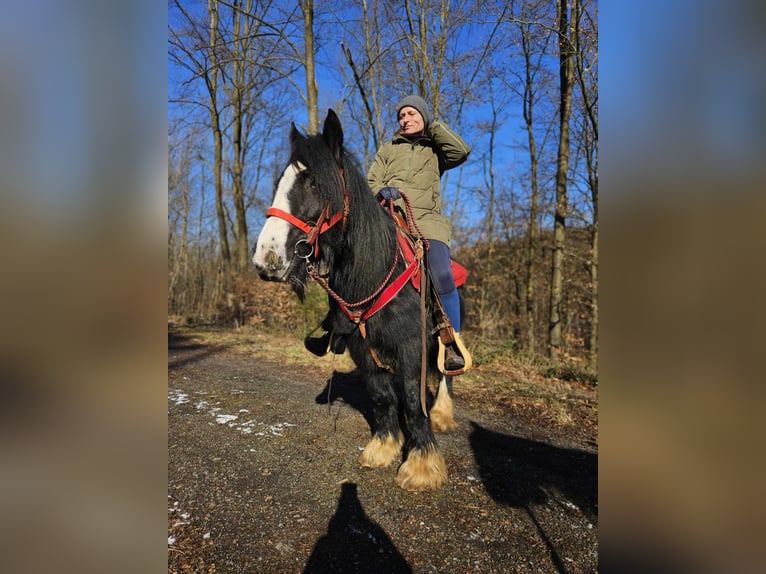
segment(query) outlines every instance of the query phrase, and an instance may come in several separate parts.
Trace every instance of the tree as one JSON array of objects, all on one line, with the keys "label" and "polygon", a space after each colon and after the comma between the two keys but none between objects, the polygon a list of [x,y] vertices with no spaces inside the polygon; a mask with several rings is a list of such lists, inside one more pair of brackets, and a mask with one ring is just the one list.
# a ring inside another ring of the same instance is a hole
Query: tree
[{"label": "tree", "polygon": [[246,137],[244,133],[249,96],[253,87],[249,81],[248,59],[251,53],[250,44],[253,40],[253,21],[248,15],[252,9],[252,0],[246,0],[240,11],[240,2],[234,2],[235,8],[232,12],[232,39],[230,43],[232,67],[230,97],[232,112],[233,149],[232,182],[232,193],[235,215],[235,227],[234,232],[237,268],[241,272],[246,271],[249,265],[249,255],[247,231],[247,221],[245,207],[245,192],[243,182],[243,172],[245,165]]},{"label": "tree", "polygon": [[536,348],[536,332],[537,316],[535,271],[538,259],[538,222],[540,206],[539,159],[536,112],[539,98],[538,94],[546,84],[538,79],[543,73],[543,58],[548,50],[548,31],[532,24],[539,17],[532,8],[522,4],[520,17],[517,21],[520,35],[521,53],[523,60],[522,90],[521,94],[523,119],[526,130],[529,158],[529,183],[530,193],[527,223],[524,270],[524,281],[525,285],[523,309],[527,352],[532,356]]},{"label": "tree", "polygon": [[559,109],[559,143],[557,157],[556,180],[556,199],[555,204],[550,293],[549,346],[549,356],[554,362],[558,360],[558,355],[562,345],[563,295],[563,277],[564,251],[566,239],[566,222],[568,206],[568,178],[570,145],[569,126],[571,111],[573,75],[573,49],[570,37],[568,0],[557,0],[558,43],[559,51],[559,88],[560,92]]},{"label": "tree", "polygon": [[179,0],[174,0],[174,5],[183,17],[184,25],[182,29],[170,28],[169,32],[171,48],[170,55],[177,64],[188,71],[193,79],[202,81],[206,100],[195,99],[194,103],[206,109],[213,142],[213,173],[215,192],[215,204],[218,229],[219,263],[219,284],[223,285],[231,267],[231,258],[227,232],[223,177],[224,166],[223,151],[222,106],[219,100],[219,80],[220,70],[218,58],[219,0],[207,0],[207,26],[184,7]]},{"label": "tree", "polygon": [[[581,141],[586,169],[586,184],[590,192],[590,201],[592,208],[592,222],[590,228],[591,257],[589,266],[591,281],[591,303],[590,334],[587,346],[591,365],[595,367],[598,356],[598,338],[599,316],[598,296],[599,292],[598,270],[599,266],[599,220],[598,197],[598,158],[597,65],[598,56],[597,27],[597,14],[589,14],[590,2],[581,0],[575,0],[573,14],[573,39],[575,46],[574,70],[580,93],[584,118]],[[597,6],[592,6],[597,11]]]},{"label": "tree", "polygon": [[309,122],[308,131],[311,133],[319,133],[318,105],[318,88],[316,80],[315,65],[314,28],[314,7],[313,0],[299,0],[299,5],[303,15],[304,42],[305,50],[303,56],[305,71],[305,78],[307,107]]}]

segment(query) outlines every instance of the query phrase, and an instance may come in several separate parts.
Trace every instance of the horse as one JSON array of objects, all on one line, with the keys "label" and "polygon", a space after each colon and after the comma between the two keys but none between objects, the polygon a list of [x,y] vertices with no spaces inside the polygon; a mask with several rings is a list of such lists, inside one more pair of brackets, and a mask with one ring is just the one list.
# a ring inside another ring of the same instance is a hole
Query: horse
[{"label": "horse", "polygon": [[[363,375],[373,406],[372,436],[362,452],[360,462],[363,467],[385,468],[401,455],[403,460],[397,471],[396,483],[407,491],[437,490],[448,481],[448,471],[433,432],[455,429],[450,379],[442,375],[429,410],[423,399],[424,379],[432,386],[440,374],[437,368],[437,345],[431,308],[433,302],[428,300],[426,313],[418,290],[408,281],[384,304],[381,299],[409,268],[398,252],[397,223],[374,196],[354,156],[344,148],[342,124],[333,110],[329,109],[320,135],[302,135],[292,122],[289,136],[291,155],[276,184],[272,205],[254,248],[253,262],[261,279],[288,283],[302,301],[309,277],[319,281],[330,295],[330,318],[334,334],[344,336],[350,356]],[[426,362],[421,362],[425,346]]]}]

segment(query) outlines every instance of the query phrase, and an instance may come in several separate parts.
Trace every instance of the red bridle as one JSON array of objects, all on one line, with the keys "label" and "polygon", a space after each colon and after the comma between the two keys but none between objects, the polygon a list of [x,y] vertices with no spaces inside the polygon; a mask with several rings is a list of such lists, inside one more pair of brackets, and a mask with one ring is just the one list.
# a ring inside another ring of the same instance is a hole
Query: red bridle
[{"label": "red bridle", "polygon": [[305,241],[312,249],[314,258],[318,258],[319,252],[319,236],[327,231],[339,222],[342,222],[342,230],[345,232],[349,211],[349,198],[343,171],[342,167],[339,172],[343,186],[344,194],[344,208],[330,217],[330,207],[329,203],[326,204],[315,223],[303,221],[292,214],[278,208],[272,207],[267,210],[266,217],[277,217],[284,220],[306,233],[307,237]]}]

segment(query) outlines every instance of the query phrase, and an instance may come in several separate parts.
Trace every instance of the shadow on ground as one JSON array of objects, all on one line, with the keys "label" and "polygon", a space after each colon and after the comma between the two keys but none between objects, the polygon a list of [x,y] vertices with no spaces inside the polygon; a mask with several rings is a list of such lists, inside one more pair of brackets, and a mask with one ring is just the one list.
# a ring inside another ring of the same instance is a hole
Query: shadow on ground
[{"label": "shadow on ground", "polygon": [[555,490],[582,510],[591,522],[597,524],[597,454],[571,449],[562,448],[524,438],[495,432],[471,421],[470,443],[484,484],[490,496],[498,502],[519,508],[527,508],[532,504],[547,504],[550,490]]},{"label": "shadow on ground", "polygon": [[374,420],[373,405],[366,388],[364,379],[360,370],[356,369],[354,371],[346,373],[336,371],[328,381],[325,387],[317,396],[315,400],[317,404],[324,405],[328,404],[332,405],[339,401],[348,405],[362,414],[370,427],[374,429]]},{"label": "shadow on ground", "polygon": [[195,337],[186,335],[175,330],[168,330],[168,369],[173,370],[198,361],[225,350],[227,346],[203,344],[196,341]]},{"label": "shadow on ground", "polygon": [[372,574],[394,574],[413,573],[411,568],[383,529],[373,521],[368,518],[358,497],[357,485],[353,483],[343,483],[337,509],[328,526],[327,533],[317,541],[304,570],[304,574],[349,573]]},{"label": "shadow on ground", "polygon": [[570,571],[562,559],[560,547],[550,528],[545,526],[538,517],[535,508],[538,504],[550,506],[550,497],[556,492],[556,498],[566,506],[571,503],[577,506],[591,522],[597,525],[597,454],[571,449],[561,448],[540,442],[492,431],[471,420],[470,442],[482,480],[488,494],[497,502],[524,510],[548,549],[552,563],[558,572],[562,574]]}]

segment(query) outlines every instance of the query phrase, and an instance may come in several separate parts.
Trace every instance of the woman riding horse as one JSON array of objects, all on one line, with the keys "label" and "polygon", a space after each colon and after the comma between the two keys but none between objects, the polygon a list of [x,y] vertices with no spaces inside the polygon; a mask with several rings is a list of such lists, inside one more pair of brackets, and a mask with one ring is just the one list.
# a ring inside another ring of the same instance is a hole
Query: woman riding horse
[{"label": "woman riding horse", "polygon": [[[456,167],[465,162],[471,150],[461,137],[447,127],[443,122],[432,120],[427,104],[420,96],[410,95],[398,102],[396,108],[399,127],[392,139],[381,146],[368,173],[368,181],[373,192],[381,200],[393,201],[403,211],[405,206],[399,190],[404,192],[410,203],[415,225],[429,242],[430,247],[427,256],[430,273],[441,302],[454,330],[453,341],[445,340],[444,370],[452,373],[466,367],[464,356],[467,352],[460,337],[460,299],[453,275],[450,255],[451,223],[441,210],[440,177],[445,171]],[[329,316],[321,324],[327,332],[320,337],[306,338],[306,348],[320,357],[331,350],[342,353],[343,343],[336,338],[335,344],[331,343],[332,334]]]}]

